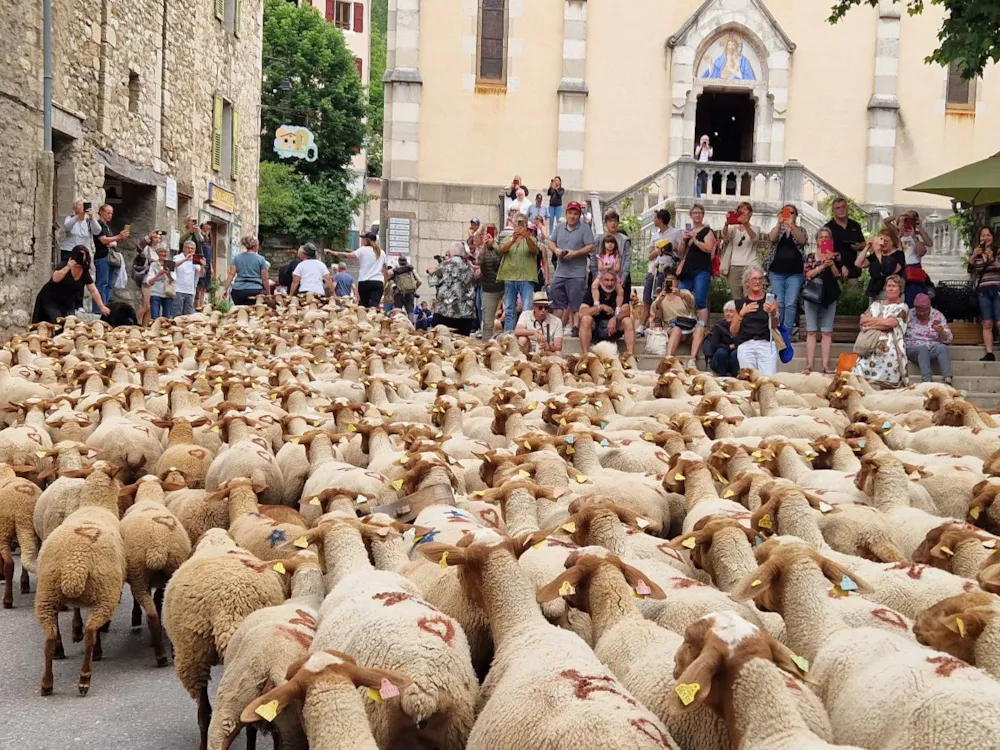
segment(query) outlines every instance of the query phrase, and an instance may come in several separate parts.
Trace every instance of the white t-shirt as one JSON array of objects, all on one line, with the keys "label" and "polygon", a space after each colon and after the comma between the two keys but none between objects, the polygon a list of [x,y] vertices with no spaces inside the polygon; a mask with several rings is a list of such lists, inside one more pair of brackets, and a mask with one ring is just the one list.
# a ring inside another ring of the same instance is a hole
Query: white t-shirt
[{"label": "white t-shirt", "polygon": [[912,236],[904,236],[899,238],[901,246],[904,251],[905,261],[906,265],[919,265],[922,261],[916,250],[916,239]]},{"label": "white t-shirt", "polygon": [[180,265],[181,261],[185,260],[185,255],[182,253],[173,257],[175,265],[175,289],[177,293],[194,295],[198,278],[198,266],[191,260]]},{"label": "white t-shirt", "polygon": [[359,264],[358,282],[375,281],[384,282],[382,270],[386,265],[386,255],[383,250],[377,258],[373,248],[369,246],[361,246],[354,252]]},{"label": "white t-shirt", "polygon": [[657,272],[667,267],[676,266],[679,257],[681,244],[683,240],[683,231],[677,228],[669,227],[662,232],[654,230],[651,235],[650,240],[650,249],[656,246],[658,241],[665,239],[670,241],[672,256],[662,253],[652,262],[653,266],[650,270],[651,272],[655,269]]},{"label": "white t-shirt", "polygon": [[527,214],[528,209],[534,204],[526,197],[519,200],[515,198],[511,202],[511,209],[519,213]]},{"label": "white t-shirt", "polygon": [[[533,310],[529,309],[521,313],[518,319],[516,327],[531,330],[540,330],[547,335],[548,342],[554,342],[555,340],[563,338],[563,327],[560,319],[549,313],[544,321],[536,321],[533,314]],[[532,350],[537,351],[539,342],[536,340],[532,340]]]},{"label": "white t-shirt", "polygon": [[325,294],[325,288],[323,282],[323,278],[329,275],[329,271],[325,265],[320,260],[313,258],[308,258],[298,263],[293,272],[293,276],[300,278],[298,292],[309,292],[317,294]]}]

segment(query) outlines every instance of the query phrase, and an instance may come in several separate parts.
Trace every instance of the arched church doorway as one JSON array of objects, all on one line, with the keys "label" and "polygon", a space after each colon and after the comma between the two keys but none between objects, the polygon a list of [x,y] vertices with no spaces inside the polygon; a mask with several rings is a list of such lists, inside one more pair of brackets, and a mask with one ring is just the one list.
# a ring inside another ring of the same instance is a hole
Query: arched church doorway
[{"label": "arched church doorway", "polygon": [[[718,162],[754,162],[755,102],[749,90],[705,89],[697,99],[695,138],[708,134],[713,150],[712,160]],[[713,177],[711,193],[731,195],[743,194],[750,187],[741,185],[737,191],[736,174],[726,175],[726,185],[722,184],[723,176],[719,173]]]}]

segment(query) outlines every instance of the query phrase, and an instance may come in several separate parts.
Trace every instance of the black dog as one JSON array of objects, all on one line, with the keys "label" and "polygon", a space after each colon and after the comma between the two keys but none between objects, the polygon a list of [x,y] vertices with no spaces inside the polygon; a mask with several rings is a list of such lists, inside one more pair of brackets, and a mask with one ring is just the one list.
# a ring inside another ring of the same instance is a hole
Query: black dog
[{"label": "black dog", "polygon": [[126,326],[136,326],[139,324],[135,309],[127,303],[117,301],[113,301],[108,305],[110,312],[107,316],[102,316],[102,320],[113,327]]}]

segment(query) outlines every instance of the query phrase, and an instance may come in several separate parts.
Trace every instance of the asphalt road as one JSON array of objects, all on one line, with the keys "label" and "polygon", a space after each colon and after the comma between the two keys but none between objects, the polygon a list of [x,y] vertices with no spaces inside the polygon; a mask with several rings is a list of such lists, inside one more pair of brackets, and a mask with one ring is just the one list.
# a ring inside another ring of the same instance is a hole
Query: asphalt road
[{"label": "asphalt road", "polygon": [[[0,611],[0,706],[0,748],[35,750],[199,750],[195,702],[184,691],[176,675],[172,660],[167,667],[157,669],[147,630],[131,631],[132,598],[127,586],[111,624],[111,632],[102,636],[103,660],[93,663],[92,685],[86,697],[78,695],[77,680],[82,661],[83,643],[71,643],[71,612],[59,615],[67,659],[54,662],[54,694],[40,698],[39,689],[44,664],[42,631],[33,614],[35,579],[31,578],[32,595],[19,595],[20,560],[15,567],[14,609]],[[210,689],[212,701],[222,668],[214,669]],[[270,738],[258,737],[258,748],[271,750]],[[246,747],[242,735],[232,748],[242,750]]]}]

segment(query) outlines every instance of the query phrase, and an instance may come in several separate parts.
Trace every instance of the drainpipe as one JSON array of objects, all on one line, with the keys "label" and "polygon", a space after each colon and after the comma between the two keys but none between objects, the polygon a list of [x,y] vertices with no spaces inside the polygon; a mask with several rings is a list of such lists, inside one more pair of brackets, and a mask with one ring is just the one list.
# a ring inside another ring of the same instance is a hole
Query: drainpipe
[{"label": "drainpipe", "polygon": [[53,94],[52,47],[52,0],[43,0],[43,117],[44,149],[47,153],[52,151],[52,104]]}]

